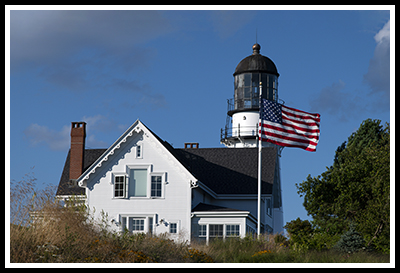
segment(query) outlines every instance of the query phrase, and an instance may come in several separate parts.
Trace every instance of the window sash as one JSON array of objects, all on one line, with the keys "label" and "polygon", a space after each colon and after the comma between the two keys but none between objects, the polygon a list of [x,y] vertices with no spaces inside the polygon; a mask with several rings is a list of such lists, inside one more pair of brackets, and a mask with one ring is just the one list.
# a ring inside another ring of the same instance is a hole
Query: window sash
[{"label": "window sash", "polygon": [[143,231],[145,230],[144,219],[142,218],[137,218],[129,217],[129,230],[133,231],[131,232],[139,231]]},{"label": "window sash", "polygon": [[226,231],[225,233],[227,237],[231,237],[233,236],[235,237],[240,235],[240,226],[238,225],[226,225]]},{"label": "window sash", "polygon": [[151,197],[162,197],[162,176],[156,175],[152,175],[151,178]]},{"label": "window sash", "polygon": [[221,224],[210,224],[209,227],[209,237],[212,238],[218,237],[223,238],[223,225]]},{"label": "window sash", "polygon": [[176,234],[177,232],[177,223],[170,223],[169,232],[169,233]]},{"label": "window sash", "polygon": [[122,175],[116,175],[114,178],[114,197],[117,198],[125,198],[126,194],[126,177]]},{"label": "window sash", "polygon": [[207,237],[207,225],[199,225],[199,229],[198,231],[199,237]]}]

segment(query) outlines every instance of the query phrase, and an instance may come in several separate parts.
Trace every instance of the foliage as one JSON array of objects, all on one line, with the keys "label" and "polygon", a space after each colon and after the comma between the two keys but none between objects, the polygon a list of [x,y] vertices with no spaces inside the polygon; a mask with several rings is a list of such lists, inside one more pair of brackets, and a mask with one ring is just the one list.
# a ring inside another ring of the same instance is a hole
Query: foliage
[{"label": "foliage", "polygon": [[304,245],[308,245],[308,243],[312,237],[314,233],[314,229],[313,229],[311,224],[308,220],[304,220],[304,221],[299,218],[295,219],[297,220],[293,220],[287,223],[284,227],[288,233],[290,237],[290,241],[293,246],[293,244]]},{"label": "foliage", "polygon": [[287,231],[290,237],[289,241],[291,248],[298,251],[313,250],[324,250],[332,248],[336,244],[340,237],[337,235],[328,233],[314,227],[312,225],[308,220],[302,220],[299,218],[298,218],[287,223],[284,227]]},{"label": "foliage", "polygon": [[343,234],[338,242],[335,246],[339,251],[346,253],[354,253],[359,251],[365,249],[365,241],[360,233],[355,230],[354,224],[350,224],[350,230]]},{"label": "foliage", "polygon": [[376,249],[385,253],[389,253],[390,205],[390,138],[389,123],[383,128],[379,120],[367,119],[360,125],[359,129],[355,132],[336,150],[333,165],[320,175],[316,177],[308,176],[306,180],[297,185],[299,195],[304,197],[304,205],[308,213],[313,218],[312,222],[318,232],[333,236],[341,235],[348,229],[351,222],[355,223],[366,241],[368,246],[372,246]]},{"label": "foliage", "polygon": [[[23,221],[17,217],[10,218],[17,220],[10,223],[10,263],[181,263],[264,262],[365,262],[389,262],[389,255],[373,253],[355,253],[350,255],[332,251],[296,251],[290,248],[290,241],[284,235],[274,235],[262,234],[258,240],[251,235],[241,238],[231,238],[211,240],[208,245],[203,242],[192,241],[190,245],[185,242],[172,241],[167,234],[155,236],[143,233],[134,234],[126,233],[116,233],[106,230],[108,225],[107,214],[103,212],[101,221],[95,221],[84,206],[79,207],[71,206],[63,207],[53,198],[36,190],[24,193],[29,201],[35,196],[37,206],[31,206],[33,202],[27,202],[25,206],[18,206],[30,211],[26,212],[19,211],[18,215],[24,215]],[[38,208],[36,214],[32,214],[32,207]],[[20,204],[12,199],[10,204]],[[19,196],[13,193],[9,196]],[[32,219],[27,216],[36,216]]]}]

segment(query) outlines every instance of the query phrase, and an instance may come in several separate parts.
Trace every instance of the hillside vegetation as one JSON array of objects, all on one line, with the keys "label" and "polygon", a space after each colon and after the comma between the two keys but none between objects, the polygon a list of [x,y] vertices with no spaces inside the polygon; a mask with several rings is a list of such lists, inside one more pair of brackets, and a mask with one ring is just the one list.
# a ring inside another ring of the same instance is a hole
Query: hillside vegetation
[{"label": "hillside vegetation", "polygon": [[[108,222],[107,215],[103,214],[103,219],[96,221],[91,217],[84,206],[71,206],[66,208],[59,205],[51,196],[50,191],[33,191],[33,180],[28,179],[11,188],[20,191],[11,193],[11,213],[10,236],[10,263],[194,263],[269,262],[285,263],[290,262],[299,263],[312,262],[389,262],[389,255],[366,252],[360,252],[349,254],[328,250],[321,251],[309,250],[294,247],[288,239],[281,235],[262,235],[259,240],[250,235],[244,238],[217,239],[212,241],[208,245],[194,241],[190,244],[184,241],[177,242],[169,239],[167,234],[160,236],[152,236],[148,234],[110,233],[107,228]],[[31,216],[35,216],[36,221],[32,221]]]}]

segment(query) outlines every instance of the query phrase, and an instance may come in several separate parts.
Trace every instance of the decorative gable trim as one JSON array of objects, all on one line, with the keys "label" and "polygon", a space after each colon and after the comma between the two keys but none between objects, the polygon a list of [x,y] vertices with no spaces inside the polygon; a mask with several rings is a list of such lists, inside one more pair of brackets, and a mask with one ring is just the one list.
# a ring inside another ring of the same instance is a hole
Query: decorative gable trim
[{"label": "decorative gable trim", "polygon": [[180,163],[159,141],[157,137],[138,119],[97,159],[77,180],[77,184],[81,187],[86,187],[87,181],[91,175],[96,173],[97,169],[101,167],[118,149],[122,147],[120,146],[127,141],[127,139],[135,134],[143,133],[143,136],[149,139],[151,144],[157,148],[162,155],[167,156],[169,161],[182,172],[185,174],[190,184],[190,180],[197,181],[197,179],[188,171]]}]

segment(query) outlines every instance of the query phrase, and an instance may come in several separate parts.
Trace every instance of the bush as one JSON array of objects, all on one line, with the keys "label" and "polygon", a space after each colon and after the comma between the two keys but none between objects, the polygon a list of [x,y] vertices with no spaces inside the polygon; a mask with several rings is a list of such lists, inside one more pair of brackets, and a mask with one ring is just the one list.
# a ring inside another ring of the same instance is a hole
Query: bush
[{"label": "bush", "polygon": [[335,246],[335,248],[342,252],[351,254],[359,251],[365,249],[365,242],[362,235],[356,231],[354,226],[355,225],[351,224],[349,230],[341,236],[340,240],[338,242]]}]

